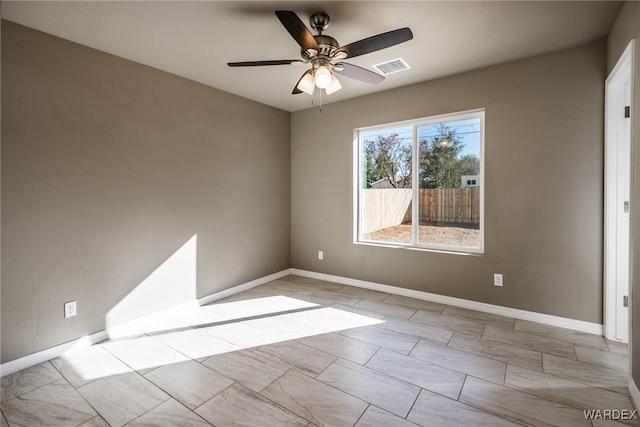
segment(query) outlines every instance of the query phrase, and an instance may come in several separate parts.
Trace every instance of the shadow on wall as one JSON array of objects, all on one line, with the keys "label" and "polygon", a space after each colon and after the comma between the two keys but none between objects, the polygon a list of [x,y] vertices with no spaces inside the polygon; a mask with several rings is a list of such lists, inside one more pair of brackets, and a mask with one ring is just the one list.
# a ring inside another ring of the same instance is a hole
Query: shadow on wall
[{"label": "shadow on wall", "polygon": [[197,234],[193,236],[177,250],[162,264],[111,309],[106,315],[105,323],[107,331],[138,319],[188,303],[196,304],[197,268]]}]

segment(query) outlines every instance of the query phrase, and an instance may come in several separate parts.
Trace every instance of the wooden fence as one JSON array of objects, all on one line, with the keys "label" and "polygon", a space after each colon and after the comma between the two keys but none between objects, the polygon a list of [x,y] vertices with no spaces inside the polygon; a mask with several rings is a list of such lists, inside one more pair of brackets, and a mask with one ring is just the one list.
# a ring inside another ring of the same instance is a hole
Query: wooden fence
[{"label": "wooden fence", "polygon": [[476,187],[474,188],[434,189],[420,189],[420,203],[419,210],[421,222],[440,222],[464,224],[479,224],[480,220],[480,188]]},{"label": "wooden fence", "polygon": [[361,225],[361,232],[365,234],[375,231],[398,225],[411,220],[411,211],[412,189],[380,188],[363,190],[362,201],[364,207]]}]

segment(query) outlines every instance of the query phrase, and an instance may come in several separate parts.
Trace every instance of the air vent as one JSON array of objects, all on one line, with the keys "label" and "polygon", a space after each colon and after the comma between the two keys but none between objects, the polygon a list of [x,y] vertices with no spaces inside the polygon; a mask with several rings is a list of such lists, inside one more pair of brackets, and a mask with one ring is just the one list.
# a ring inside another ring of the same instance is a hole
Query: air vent
[{"label": "air vent", "polygon": [[411,68],[405,60],[401,58],[397,58],[392,60],[378,64],[373,65],[374,69],[375,68],[384,75],[388,75],[394,73],[406,70]]}]

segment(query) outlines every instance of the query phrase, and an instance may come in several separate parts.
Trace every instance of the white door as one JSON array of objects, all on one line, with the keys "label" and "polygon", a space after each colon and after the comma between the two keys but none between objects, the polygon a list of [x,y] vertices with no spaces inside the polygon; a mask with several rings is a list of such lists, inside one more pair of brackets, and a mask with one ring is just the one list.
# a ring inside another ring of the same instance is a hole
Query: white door
[{"label": "white door", "polygon": [[629,310],[628,306],[630,257],[630,205],[631,169],[631,104],[633,61],[633,49],[634,45],[632,41],[607,80],[606,87],[606,109],[605,176],[605,336],[610,339],[628,342],[629,324]]},{"label": "white door", "polygon": [[[619,124],[619,134],[617,145],[618,166],[617,171],[617,209],[616,232],[617,236],[616,267],[616,329],[615,338],[628,343],[629,311],[628,307],[630,255],[629,249],[630,239],[630,176],[631,162],[630,139],[631,135],[630,118],[623,117]],[[624,94],[624,105],[621,111],[627,106],[629,106],[631,81],[630,76],[622,86]]]}]

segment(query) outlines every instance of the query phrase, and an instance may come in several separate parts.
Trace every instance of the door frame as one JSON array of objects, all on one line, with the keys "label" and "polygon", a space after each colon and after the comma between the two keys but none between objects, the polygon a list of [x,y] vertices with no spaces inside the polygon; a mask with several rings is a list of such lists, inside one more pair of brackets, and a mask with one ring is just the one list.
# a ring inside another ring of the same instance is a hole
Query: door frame
[{"label": "door frame", "polygon": [[[619,83],[621,73],[629,73],[631,82],[630,86],[631,96],[630,103],[631,109],[630,124],[631,128],[630,139],[630,157],[628,161],[632,162],[633,156],[634,125],[633,121],[634,101],[634,88],[635,40],[631,40],[622,54],[606,80],[605,87],[605,183],[604,216],[604,262],[603,266],[604,290],[604,335],[607,339],[616,340],[616,287],[615,283],[616,275],[616,249],[617,244],[616,221],[616,211],[619,207],[616,198],[616,186],[617,176],[616,172],[617,140],[618,122],[623,119],[623,111],[620,111],[620,97],[624,96],[624,88]],[[631,323],[631,273],[632,264],[631,239],[632,231],[630,226],[629,233],[629,258],[628,262],[629,286],[629,322]],[[635,207],[632,199],[633,185],[633,167],[630,167],[630,219]],[[628,340],[631,335],[631,324],[629,326]]]}]

